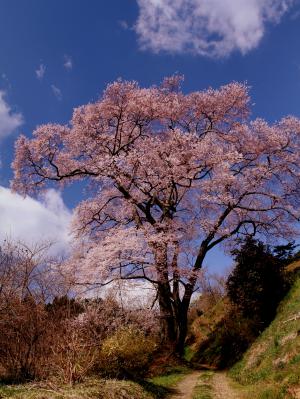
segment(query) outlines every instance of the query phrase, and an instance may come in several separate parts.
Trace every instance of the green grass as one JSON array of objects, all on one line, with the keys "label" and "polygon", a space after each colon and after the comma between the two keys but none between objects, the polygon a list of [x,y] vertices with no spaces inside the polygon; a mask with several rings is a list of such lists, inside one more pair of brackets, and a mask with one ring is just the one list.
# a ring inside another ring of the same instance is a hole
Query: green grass
[{"label": "green grass", "polygon": [[293,287],[281,304],[278,309],[276,318],[270,325],[261,335],[246,353],[241,361],[231,369],[230,374],[234,379],[245,387],[248,386],[251,399],[266,399],[270,398],[274,399],[289,398],[293,397],[290,391],[300,386],[300,317],[293,320],[289,320],[300,313],[300,278],[298,278]]},{"label": "green grass", "polygon": [[178,366],[172,368],[165,374],[161,376],[157,376],[150,379],[149,378],[149,382],[153,383],[153,384],[161,387],[168,388],[172,387],[182,380],[189,372],[190,374],[190,369],[184,366]]},{"label": "green grass", "polygon": [[235,388],[235,392],[238,393],[240,399],[283,399],[294,398],[294,396],[290,396],[285,387],[275,386],[269,383],[261,382],[260,384],[248,385],[243,385],[237,384],[232,386]]},{"label": "green grass", "polygon": [[212,378],[214,373],[212,372],[204,372],[199,378],[193,394],[193,398],[191,399],[213,399],[212,384],[211,386]]},{"label": "green grass", "polygon": [[76,384],[72,386],[67,385],[54,387],[49,385],[33,383],[24,384],[8,385],[0,384],[0,399],[121,399],[164,399],[171,392],[171,388],[184,378],[190,371],[186,366],[177,366],[170,369],[165,375],[152,378],[147,380],[140,380],[137,382],[121,380],[92,378],[87,379],[84,383]]},{"label": "green grass", "polygon": [[195,352],[191,346],[186,346],[184,350],[184,359],[188,362],[190,362],[193,357],[195,353]]},{"label": "green grass", "polygon": [[74,386],[64,385],[58,385],[42,383],[12,384],[14,385],[0,384],[0,399],[161,399],[166,398],[171,391],[171,387],[175,385],[191,371],[186,366],[177,366],[175,367],[170,367],[166,374],[146,380],[139,380],[135,382],[122,380],[94,378],[88,378],[85,382],[76,384]]},{"label": "green grass", "polygon": [[11,385],[0,385],[0,398],[4,399],[82,399],[153,399],[159,397],[159,395],[155,396],[138,384],[130,381],[107,380],[101,379],[88,379],[85,383],[77,384],[71,387],[69,386],[63,386],[52,389],[52,388],[35,384]]}]

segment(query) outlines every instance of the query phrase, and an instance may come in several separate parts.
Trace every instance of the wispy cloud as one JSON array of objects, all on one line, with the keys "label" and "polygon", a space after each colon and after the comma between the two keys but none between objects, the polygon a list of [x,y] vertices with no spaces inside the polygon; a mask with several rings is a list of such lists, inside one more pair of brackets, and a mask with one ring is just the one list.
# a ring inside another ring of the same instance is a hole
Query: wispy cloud
[{"label": "wispy cloud", "polygon": [[130,27],[127,21],[125,20],[121,20],[117,22],[119,23],[119,24],[122,29],[126,30],[130,29]]},{"label": "wispy cloud", "polygon": [[237,50],[244,54],[257,47],[264,35],[266,26],[271,23],[279,23],[282,17],[297,0],[137,0],[139,8],[139,14],[135,29],[138,35],[140,47],[145,50],[150,50],[156,53],[162,51],[173,53],[185,53],[189,52],[194,54],[215,57],[225,57]]},{"label": "wispy cloud", "polygon": [[7,73],[3,73],[1,74],[2,84],[3,82],[2,86],[4,86],[8,89],[6,90],[10,90],[12,87],[12,86],[8,77],[6,74]]},{"label": "wispy cloud", "polygon": [[64,63],[63,65],[66,70],[71,70],[73,67],[73,61],[71,57],[72,56],[66,55],[64,55]]},{"label": "wispy cloud", "polygon": [[53,84],[51,86],[52,91],[55,96],[59,101],[62,100],[62,92],[58,87]]},{"label": "wispy cloud", "polygon": [[11,108],[7,102],[5,100],[5,93],[4,91],[0,91],[0,138],[7,136],[12,133],[19,127],[23,124],[24,120],[23,116],[22,114],[17,112],[13,112]]},{"label": "wispy cloud", "polygon": [[300,15],[300,10],[299,8],[295,10],[291,15],[291,20],[294,20],[299,19]]},{"label": "wispy cloud", "polygon": [[45,74],[46,68],[47,67],[43,64],[40,64],[38,68],[37,70],[36,68],[35,74],[36,72],[36,77],[40,80],[42,80]]}]

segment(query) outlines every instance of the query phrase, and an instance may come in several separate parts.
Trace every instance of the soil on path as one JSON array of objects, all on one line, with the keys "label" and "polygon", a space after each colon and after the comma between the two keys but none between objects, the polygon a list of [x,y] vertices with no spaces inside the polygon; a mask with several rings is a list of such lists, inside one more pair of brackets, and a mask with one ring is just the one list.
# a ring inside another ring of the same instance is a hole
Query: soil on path
[{"label": "soil on path", "polygon": [[222,373],[219,372],[215,373],[212,380],[213,396],[214,399],[239,399],[239,397],[230,386],[228,377],[227,377],[225,373]]},{"label": "soil on path", "polygon": [[[241,399],[234,390],[230,387],[229,380],[225,373],[216,372],[211,379],[210,383],[212,390],[212,398],[215,399]],[[197,384],[199,378],[202,372],[194,372],[185,377],[175,388],[175,393],[168,399],[192,399],[194,390]]]},{"label": "soil on path", "polygon": [[193,392],[199,378],[201,374],[201,372],[195,372],[188,375],[180,382],[176,385],[175,390],[176,392],[169,398],[172,399],[192,399]]}]

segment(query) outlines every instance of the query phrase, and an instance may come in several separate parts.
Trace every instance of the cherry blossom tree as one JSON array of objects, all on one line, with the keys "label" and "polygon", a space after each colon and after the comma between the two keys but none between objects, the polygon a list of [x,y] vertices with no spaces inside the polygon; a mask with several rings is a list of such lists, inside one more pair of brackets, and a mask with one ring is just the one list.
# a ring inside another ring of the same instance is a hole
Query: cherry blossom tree
[{"label": "cherry blossom tree", "polygon": [[61,185],[78,182],[86,183],[88,196],[75,208],[74,229],[81,244],[80,272],[83,280],[104,284],[120,279],[147,281],[155,286],[160,310],[161,333],[164,341],[182,352],[187,330],[187,314],[192,295],[197,286],[197,280],[207,253],[219,244],[227,242],[239,235],[267,235],[275,237],[288,237],[296,234],[296,222],[299,218],[299,154],[300,121],[293,117],[287,117],[272,125],[261,119],[249,121],[250,101],[247,85],[232,83],[215,90],[211,89],[185,94],[180,89],[181,77],[174,76],[166,79],[161,85],[148,88],[140,88],[137,83],[118,80],[108,86],[99,100],[75,109],[69,125],[45,124],[36,129],[31,140],[21,135],[16,144],[13,189],[22,194],[34,194],[54,183]]}]

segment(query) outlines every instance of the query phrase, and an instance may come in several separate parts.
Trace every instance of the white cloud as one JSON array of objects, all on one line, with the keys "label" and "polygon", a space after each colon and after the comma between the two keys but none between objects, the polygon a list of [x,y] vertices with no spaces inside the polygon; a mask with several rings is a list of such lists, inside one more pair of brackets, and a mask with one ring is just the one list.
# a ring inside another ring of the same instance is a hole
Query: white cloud
[{"label": "white cloud", "polygon": [[297,0],[137,0],[139,8],[139,15],[135,27],[141,48],[155,52],[164,51],[175,53],[185,53],[189,52],[200,55],[216,57],[224,57],[237,50],[244,54],[258,46],[264,34],[267,23],[278,23],[282,17]]},{"label": "white cloud", "polygon": [[71,56],[67,55],[65,55],[64,58],[64,63],[63,65],[66,70],[71,70],[73,67],[73,62]]},{"label": "white cloud", "polygon": [[46,70],[46,66],[44,64],[40,64],[39,68],[35,71],[36,75],[36,77],[40,80],[42,80],[44,76]]},{"label": "white cloud", "polygon": [[10,134],[23,124],[23,115],[20,113],[14,112],[12,111],[10,106],[9,105],[5,100],[5,93],[4,91],[0,91],[0,139]]},{"label": "white cloud", "polygon": [[61,254],[67,252],[69,243],[71,238],[69,234],[69,227],[72,214],[65,205],[61,197],[60,193],[52,189],[46,192],[41,202],[29,197],[24,198],[18,194],[11,192],[8,188],[0,187],[0,213],[1,217],[0,230],[0,241],[6,238],[10,238],[14,240],[19,240],[29,245],[35,244],[40,242],[49,241],[53,242],[52,253]]},{"label": "white cloud", "polygon": [[56,86],[52,84],[51,87],[52,91],[55,96],[59,101],[62,100],[62,93],[60,89]]}]

